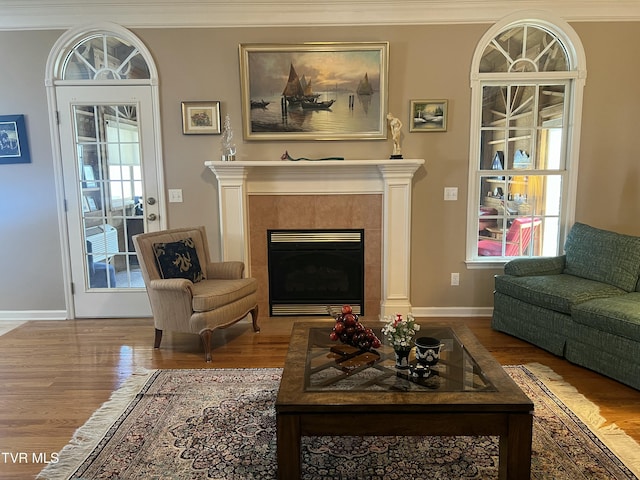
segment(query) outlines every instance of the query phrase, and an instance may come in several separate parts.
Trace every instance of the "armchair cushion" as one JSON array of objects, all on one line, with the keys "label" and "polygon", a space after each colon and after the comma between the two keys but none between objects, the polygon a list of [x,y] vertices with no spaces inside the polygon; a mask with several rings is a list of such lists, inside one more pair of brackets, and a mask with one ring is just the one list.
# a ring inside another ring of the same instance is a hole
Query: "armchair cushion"
[{"label": "armchair cushion", "polygon": [[192,238],[166,243],[154,243],[153,248],[159,270],[161,277],[165,279],[174,278],[182,278],[187,279],[195,283],[199,282],[205,278],[201,267],[195,245]]},{"label": "armchair cushion", "polygon": [[215,310],[223,306],[240,300],[253,294],[257,291],[257,282],[255,278],[242,278],[231,280],[206,280],[193,285],[193,295],[192,304],[194,312],[205,312]]}]

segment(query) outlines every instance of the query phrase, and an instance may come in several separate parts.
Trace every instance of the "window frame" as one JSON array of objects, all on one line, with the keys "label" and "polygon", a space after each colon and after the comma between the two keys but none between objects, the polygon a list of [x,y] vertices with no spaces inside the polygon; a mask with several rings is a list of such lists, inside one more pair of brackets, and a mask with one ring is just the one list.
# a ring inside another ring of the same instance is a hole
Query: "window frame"
[{"label": "window frame", "polygon": [[[577,188],[577,182],[583,91],[586,79],[586,63],[581,41],[572,27],[561,19],[536,12],[519,12],[503,19],[489,28],[476,47],[471,68],[471,106],[467,217],[466,260],[467,268],[492,268],[501,267],[508,261],[516,257],[479,257],[478,252],[478,225],[480,201],[480,178],[485,170],[480,170],[479,159],[480,159],[482,126],[482,93],[485,85],[504,85],[526,83],[567,83],[568,89],[565,100],[564,139],[564,168],[557,170],[528,170],[526,174],[533,175],[537,173],[562,175],[563,179],[557,246],[557,254],[563,253],[563,247],[567,232],[575,219],[575,199]],[[544,29],[553,34],[563,46],[567,55],[569,64],[567,71],[535,72],[502,72],[480,73],[480,63],[486,48],[493,39],[504,31],[525,25]]]}]

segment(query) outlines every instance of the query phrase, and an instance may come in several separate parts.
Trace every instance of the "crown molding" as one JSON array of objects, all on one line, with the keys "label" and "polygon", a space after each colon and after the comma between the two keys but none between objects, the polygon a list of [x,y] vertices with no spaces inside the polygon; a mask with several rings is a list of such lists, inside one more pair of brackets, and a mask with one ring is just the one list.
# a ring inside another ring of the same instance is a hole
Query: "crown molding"
[{"label": "crown molding", "polygon": [[180,1],[158,0],[134,0],[127,3],[117,0],[0,0],[0,30],[27,30],[66,29],[79,25],[105,21],[113,22],[129,28],[231,27],[263,27],[308,26],[311,20],[313,26],[402,25],[476,23],[492,23],[519,10],[547,10],[569,22],[616,21],[640,21],[640,0],[492,0],[316,0],[198,0]]}]

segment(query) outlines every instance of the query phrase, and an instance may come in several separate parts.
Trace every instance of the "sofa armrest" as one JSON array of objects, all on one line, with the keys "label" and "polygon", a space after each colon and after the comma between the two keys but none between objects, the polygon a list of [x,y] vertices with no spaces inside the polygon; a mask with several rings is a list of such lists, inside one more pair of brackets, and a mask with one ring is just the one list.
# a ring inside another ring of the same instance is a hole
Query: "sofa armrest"
[{"label": "sofa armrest", "polygon": [[244,267],[244,263],[239,261],[227,261],[225,262],[216,262],[208,264],[206,268],[206,273],[207,279],[239,279],[243,277]]},{"label": "sofa armrest", "polygon": [[506,263],[504,267],[504,273],[515,276],[534,276],[560,274],[564,271],[566,257],[564,255],[549,257],[538,257],[516,258]]}]

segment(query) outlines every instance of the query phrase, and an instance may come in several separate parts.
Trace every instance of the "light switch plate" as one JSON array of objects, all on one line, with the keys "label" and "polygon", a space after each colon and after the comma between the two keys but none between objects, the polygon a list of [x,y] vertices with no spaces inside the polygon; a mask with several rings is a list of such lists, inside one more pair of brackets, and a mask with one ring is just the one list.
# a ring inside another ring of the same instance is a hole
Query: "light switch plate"
[{"label": "light switch plate", "polygon": [[169,202],[172,203],[179,203],[183,202],[182,191],[182,189],[170,189],[168,190],[169,198]]},{"label": "light switch plate", "polygon": [[458,199],[458,188],[456,187],[445,187],[444,190],[444,200],[447,201],[454,201]]}]

